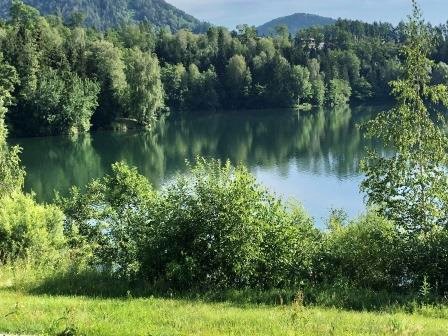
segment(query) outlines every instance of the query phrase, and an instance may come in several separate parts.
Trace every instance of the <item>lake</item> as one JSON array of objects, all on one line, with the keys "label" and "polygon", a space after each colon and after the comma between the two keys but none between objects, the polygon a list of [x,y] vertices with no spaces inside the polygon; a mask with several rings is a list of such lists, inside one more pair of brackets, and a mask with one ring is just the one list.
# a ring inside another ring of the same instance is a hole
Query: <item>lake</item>
[{"label": "lake", "polygon": [[177,174],[186,171],[185,161],[200,156],[225,160],[229,159],[234,163],[243,163],[257,176],[258,180],[281,197],[299,199],[321,227],[332,209],[343,209],[352,217],[361,213],[365,208],[359,187],[362,177],[359,171],[359,163],[366,153],[366,148],[374,146],[371,142],[364,139],[357,125],[384,109],[384,105],[362,105],[331,110],[325,109],[302,112],[287,110],[241,111],[208,114],[200,113],[168,117],[152,132],[99,132],[82,135],[74,139],[66,137],[24,138],[12,139],[11,143],[23,146],[22,160],[27,170],[25,190],[34,192],[39,201],[51,201],[56,190],[64,195],[72,185],[83,186],[93,178],[101,177],[109,171],[112,163],[122,160],[137,167],[154,185],[159,186]]}]

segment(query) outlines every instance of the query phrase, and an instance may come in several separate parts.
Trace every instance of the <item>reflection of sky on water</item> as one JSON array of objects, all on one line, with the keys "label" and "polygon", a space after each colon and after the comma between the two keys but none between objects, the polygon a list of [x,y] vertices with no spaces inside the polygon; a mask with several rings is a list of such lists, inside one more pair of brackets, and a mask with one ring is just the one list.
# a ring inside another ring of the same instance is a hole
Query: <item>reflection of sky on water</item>
[{"label": "reflection of sky on water", "polygon": [[319,226],[323,226],[328,218],[329,214],[332,209],[344,209],[351,218],[362,213],[365,208],[363,201],[363,197],[358,187],[362,179],[361,175],[353,176],[345,178],[339,178],[333,175],[327,174],[317,175],[311,172],[301,170],[292,162],[287,173],[273,169],[266,170],[260,166],[252,171],[256,176],[258,180],[281,197],[286,199],[293,198],[300,201],[315,220]]}]

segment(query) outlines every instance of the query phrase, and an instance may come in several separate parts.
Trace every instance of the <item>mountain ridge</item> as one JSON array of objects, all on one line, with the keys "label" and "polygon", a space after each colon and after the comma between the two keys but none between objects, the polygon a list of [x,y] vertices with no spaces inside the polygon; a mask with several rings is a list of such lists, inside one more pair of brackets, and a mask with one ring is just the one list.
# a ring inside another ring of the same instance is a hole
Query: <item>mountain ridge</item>
[{"label": "mountain ridge", "polygon": [[322,26],[334,24],[336,20],[332,18],[306,13],[295,13],[290,15],[277,18],[263,24],[257,27],[258,35],[269,35],[275,33],[275,27],[284,25],[287,26],[290,33],[294,34],[298,32],[299,30],[315,26]]},{"label": "mountain ridge", "polygon": [[[128,23],[148,22],[158,27],[170,27],[171,30],[175,31],[183,28],[187,28],[193,31],[204,31],[209,24],[201,21],[163,0],[54,0],[21,0],[26,4],[34,7],[38,9],[42,15],[51,15],[55,14],[60,16],[67,20],[75,13],[82,13],[84,17],[86,25],[92,27],[102,30]],[[12,0],[0,0],[0,17],[4,18],[8,17]]]}]

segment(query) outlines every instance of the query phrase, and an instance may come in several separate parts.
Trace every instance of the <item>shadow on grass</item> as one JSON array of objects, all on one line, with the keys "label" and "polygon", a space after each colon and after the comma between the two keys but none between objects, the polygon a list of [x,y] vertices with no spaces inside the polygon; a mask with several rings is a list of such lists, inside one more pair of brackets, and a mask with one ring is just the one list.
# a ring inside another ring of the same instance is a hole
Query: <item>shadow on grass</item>
[{"label": "shadow on grass", "polygon": [[139,282],[130,282],[113,278],[96,272],[87,272],[80,274],[68,274],[57,276],[47,279],[27,292],[37,295],[68,296],[80,296],[92,298],[113,299],[145,298],[152,297],[163,299],[170,299],[194,301],[210,303],[220,303],[224,302],[238,307],[252,305],[269,305],[274,306],[289,305],[293,303],[306,306],[314,306],[336,308],[358,311],[373,311],[386,312],[397,311],[414,312],[425,304],[438,305],[447,304],[446,300],[436,297],[424,298],[414,293],[393,293],[385,291],[376,291],[369,289],[337,285],[328,285],[310,286],[299,289],[272,289],[268,290],[246,289],[174,291],[169,289],[165,286]]}]

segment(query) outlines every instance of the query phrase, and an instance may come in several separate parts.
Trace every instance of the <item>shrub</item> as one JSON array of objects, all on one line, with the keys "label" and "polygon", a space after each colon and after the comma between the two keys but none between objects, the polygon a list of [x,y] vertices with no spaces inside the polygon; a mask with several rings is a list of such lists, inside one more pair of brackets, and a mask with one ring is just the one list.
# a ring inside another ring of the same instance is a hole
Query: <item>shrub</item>
[{"label": "shrub", "polygon": [[421,233],[409,239],[408,244],[406,257],[409,268],[409,272],[408,276],[411,281],[411,285],[417,290],[421,289],[425,281],[428,281],[430,294],[446,295],[448,291],[448,276],[447,272],[448,266],[448,229],[440,226],[434,226],[429,231]]},{"label": "shrub", "polygon": [[114,164],[112,174],[89,184],[85,193],[74,190],[69,198],[59,201],[67,216],[66,227],[72,247],[88,250],[94,264],[117,276],[124,276],[130,279],[141,280],[167,288],[177,289],[265,287],[285,287],[312,278],[313,261],[320,235],[318,230],[314,228],[311,220],[300,207],[287,207],[256,183],[255,179],[244,167],[199,159],[187,175],[179,176],[160,192],[155,192],[145,178],[124,164]]},{"label": "shrub", "polygon": [[218,161],[205,161],[200,158],[188,176],[178,177],[161,195],[160,209],[154,230],[146,247],[146,273],[152,278],[160,277],[176,288],[189,288],[193,285],[203,288],[233,288],[265,286],[274,287],[291,283],[293,279],[309,276],[309,260],[308,251],[303,251],[310,245],[309,241],[318,235],[309,218],[302,210],[290,211],[256,182],[254,177],[242,165],[234,168],[228,162],[223,165]]},{"label": "shrub", "polygon": [[351,284],[362,288],[383,289],[396,289],[402,285],[404,280],[403,252],[404,242],[403,236],[397,231],[394,223],[371,211],[365,215],[351,222],[347,226],[334,220],[329,230],[326,234],[322,256],[324,261],[323,276],[328,282],[337,282],[341,280],[346,280]]},{"label": "shrub", "polygon": [[65,230],[70,246],[75,253],[76,257],[95,265],[108,272],[122,277],[131,278],[140,270],[140,246],[146,239],[147,227],[152,218],[151,207],[155,194],[151,186],[146,178],[138,174],[136,168],[130,168],[123,163],[117,163],[112,166],[112,173],[101,179],[92,181],[86,188],[84,193],[80,192],[77,188],[73,188],[68,198],[59,198],[57,202],[66,214]]},{"label": "shrub", "polygon": [[63,247],[65,241],[63,233],[63,214],[56,206],[37,205],[32,196],[26,195],[19,193],[13,193],[11,196],[5,196],[0,198],[0,263],[4,263],[9,260],[14,260],[32,254],[38,256],[42,256],[55,252]]}]

